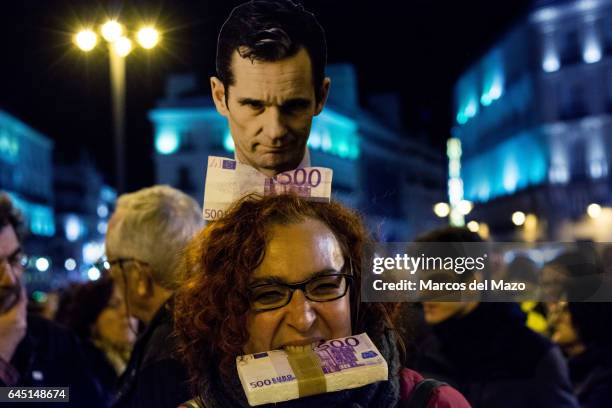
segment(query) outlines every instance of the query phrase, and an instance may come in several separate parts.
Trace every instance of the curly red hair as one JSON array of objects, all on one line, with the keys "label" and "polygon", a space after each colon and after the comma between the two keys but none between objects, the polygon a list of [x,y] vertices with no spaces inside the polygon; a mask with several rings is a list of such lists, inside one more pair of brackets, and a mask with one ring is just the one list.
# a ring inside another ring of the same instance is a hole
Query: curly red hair
[{"label": "curly red hair", "polygon": [[200,381],[211,368],[217,367],[224,378],[229,379],[235,371],[235,358],[243,353],[243,348],[249,337],[246,327],[247,315],[250,310],[248,291],[249,276],[263,260],[271,226],[294,224],[309,218],[319,220],[328,226],[338,241],[346,260],[353,263],[354,289],[350,291],[353,333],[367,332],[371,335],[379,335],[387,328],[392,328],[398,309],[396,304],[360,303],[362,256],[368,237],[360,217],[354,212],[335,202],[328,203],[308,201],[293,195],[280,195],[270,197],[248,196],[237,203],[221,218],[204,229],[195,237],[186,250],[183,266],[188,277],[177,293],[175,302],[175,331],[179,344],[179,354],[188,368],[193,391],[199,393],[203,389]]}]

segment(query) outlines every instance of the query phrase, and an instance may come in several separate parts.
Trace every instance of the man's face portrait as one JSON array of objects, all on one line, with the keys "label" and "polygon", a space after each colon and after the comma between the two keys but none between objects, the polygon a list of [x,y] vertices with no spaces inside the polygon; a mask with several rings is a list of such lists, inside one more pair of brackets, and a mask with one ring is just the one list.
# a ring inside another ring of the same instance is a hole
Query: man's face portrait
[{"label": "man's face portrait", "polygon": [[238,52],[234,52],[231,65],[234,80],[227,90],[219,78],[211,77],[211,83],[213,98],[218,111],[227,118],[235,146],[237,159],[256,168],[263,173],[270,176],[298,167],[304,156],[313,118],[323,109],[330,81],[327,77],[324,81],[320,101],[316,100],[310,56],[302,47],[295,55],[273,62],[254,60],[242,58]]}]

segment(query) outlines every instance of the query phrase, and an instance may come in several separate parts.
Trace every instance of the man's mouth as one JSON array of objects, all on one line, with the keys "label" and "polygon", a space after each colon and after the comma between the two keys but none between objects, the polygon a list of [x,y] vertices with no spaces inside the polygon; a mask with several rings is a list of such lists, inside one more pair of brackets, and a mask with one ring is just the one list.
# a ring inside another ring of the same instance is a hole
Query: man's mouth
[{"label": "man's mouth", "polygon": [[268,147],[264,147],[263,150],[264,153],[268,153],[277,154],[286,152],[291,150],[291,146],[285,146],[281,147],[273,147],[275,148]]}]

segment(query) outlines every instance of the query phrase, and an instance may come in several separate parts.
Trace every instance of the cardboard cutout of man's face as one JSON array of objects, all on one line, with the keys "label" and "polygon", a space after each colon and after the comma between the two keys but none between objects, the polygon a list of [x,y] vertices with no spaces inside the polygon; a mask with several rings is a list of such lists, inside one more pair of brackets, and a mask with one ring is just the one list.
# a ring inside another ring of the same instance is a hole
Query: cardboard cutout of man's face
[{"label": "cardboard cutout of man's face", "polygon": [[297,168],[304,156],[313,118],[322,111],[330,85],[329,77],[324,80],[320,101],[316,101],[312,75],[311,60],[306,50],[302,48],[294,55],[279,61],[267,62],[242,58],[237,51],[233,55],[231,68],[235,82],[226,90],[222,82],[217,78],[211,78],[211,85],[214,102],[219,113],[227,118],[235,146],[237,159],[241,162],[250,165],[266,175],[272,176],[281,172]]}]

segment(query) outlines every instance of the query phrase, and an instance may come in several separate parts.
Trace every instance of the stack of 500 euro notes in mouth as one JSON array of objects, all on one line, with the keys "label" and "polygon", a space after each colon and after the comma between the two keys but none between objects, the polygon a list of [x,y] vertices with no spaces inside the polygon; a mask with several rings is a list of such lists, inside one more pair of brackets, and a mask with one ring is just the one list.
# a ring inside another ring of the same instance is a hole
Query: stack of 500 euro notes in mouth
[{"label": "stack of 500 euro notes in mouth", "polygon": [[246,355],[237,358],[237,371],[248,401],[251,406],[290,400],[312,395],[360,387],[371,383],[388,380],[388,367],[386,361],[367,335],[363,334],[327,341],[315,347],[288,347],[284,349]]}]

